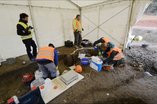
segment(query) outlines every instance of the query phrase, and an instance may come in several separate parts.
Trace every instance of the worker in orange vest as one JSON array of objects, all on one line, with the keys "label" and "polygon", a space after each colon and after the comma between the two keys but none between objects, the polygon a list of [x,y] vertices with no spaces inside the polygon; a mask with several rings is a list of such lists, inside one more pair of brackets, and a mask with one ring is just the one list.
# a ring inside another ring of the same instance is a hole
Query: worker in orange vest
[{"label": "worker in orange vest", "polygon": [[109,38],[105,38],[103,37],[98,40],[94,42],[93,46],[97,48],[96,45],[100,43],[101,43],[101,45],[99,49],[95,49],[101,51],[101,55],[102,53],[104,57],[107,57],[107,52],[109,52],[111,47],[112,49],[115,45],[111,42]]},{"label": "worker in orange vest", "polygon": [[107,53],[108,55],[107,59],[103,61],[105,64],[116,66],[120,65],[125,63],[124,59],[124,55],[121,49],[116,47],[110,48],[110,51]]},{"label": "worker in orange vest", "polygon": [[79,15],[78,14],[74,20],[73,18],[72,27],[73,25],[74,39],[74,43],[77,48],[80,47],[82,39],[82,38],[81,34],[84,29],[82,27],[81,20],[81,16]]},{"label": "worker in orange vest", "polygon": [[47,78],[49,73],[51,74],[51,77],[52,79],[55,78],[57,73],[56,74],[56,69],[58,69],[58,53],[53,44],[50,43],[48,46],[40,48],[37,55],[36,60],[38,64],[39,70],[40,71],[43,73],[43,78]]}]

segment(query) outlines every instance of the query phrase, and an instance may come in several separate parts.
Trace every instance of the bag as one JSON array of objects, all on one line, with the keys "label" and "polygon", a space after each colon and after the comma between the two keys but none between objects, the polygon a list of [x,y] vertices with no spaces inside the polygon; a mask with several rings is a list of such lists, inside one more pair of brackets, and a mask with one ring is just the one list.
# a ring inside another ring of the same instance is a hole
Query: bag
[{"label": "bag", "polygon": [[73,47],[73,42],[69,40],[65,41],[65,47]]},{"label": "bag", "polygon": [[45,104],[41,96],[41,94],[39,88],[38,88],[34,90],[21,97],[18,98],[20,103],[18,104]]},{"label": "bag", "polygon": [[87,39],[83,39],[81,43],[82,46],[85,47],[92,47],[92,43]]},{"label": "bag", "polygon": [[22,82],[26,84],[30,84],[34,79],[33,74],[31,74],[27,73],[23,75],[22,78]]},{"label": "bag", "polygon": [[71,66],[75,64],[77,60],[76,56],[74,55],[66,55],[63,60],[64,64],[67,66]]}]

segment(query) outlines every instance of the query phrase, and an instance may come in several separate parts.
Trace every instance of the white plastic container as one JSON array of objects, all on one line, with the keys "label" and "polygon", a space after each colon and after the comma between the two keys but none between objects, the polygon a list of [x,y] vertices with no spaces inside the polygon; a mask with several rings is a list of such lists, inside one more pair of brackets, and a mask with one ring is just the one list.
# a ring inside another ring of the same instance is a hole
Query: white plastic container
[{"label": "white plastic container", "polygon": [[39,79],[34,79],[36,80],[32,81],[31,86],[31,88],[34,87],[38,87],[44,84],[45,82],[46,81],[42,78],[37,78]]},{"label": "white plastic container", "polygon": [[35,79],[42,78],[43,77],[43,73],[41,71],[37,70],[35,72]]},{"label": "white plastic container", "polygon": [[102,70],[102,65],[103,63],[101,59],[97,56],[92,56],[91,58],[90,67],[99,72]]},{"label": "white plastic container", "polygon": [[57,68],[56,72],[56,76],[59,76],[60,74],[59,70]]},{"label": "white plastic container", "polygon": [[20,103],[17,97],[18,96],[14,96],[12,97],[14,100],[15,104],[19,104]]}]

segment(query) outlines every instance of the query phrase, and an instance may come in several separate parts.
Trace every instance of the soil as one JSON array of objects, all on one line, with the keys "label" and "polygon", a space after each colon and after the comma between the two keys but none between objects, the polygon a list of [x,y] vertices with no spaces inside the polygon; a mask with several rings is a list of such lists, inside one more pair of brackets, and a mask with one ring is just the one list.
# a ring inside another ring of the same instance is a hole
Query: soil
[{"label": "soil", "polygon": [[[59,96],[53,100],[48,104],[107,104],[156,104],[157,99],[156,101],[157,93],[156,95],[157,87],[157,83],[156,76],[151,77],[147,76],[144,75],[144,70],[142,67],[131,65],[132,61],[128,61],[125,66],[126,67],[115,67],[114,70],[110,71],[106,71],[102,70],[101,72],[97,72],[92,69],[88,66],[83,66],[83,73],[81,73],[85,78],[79,82]],[[1,81],[0,84],[0,104],[5,104],[8,98],[9,98],[14,95],[20,96],[23,95],[30,90],[30,88],[24,84],[23,84],[21,80],[22,78],[22,74],[27,73],[32,73],[36,70],[38,69],[37,64],[35,63],[30,63],[27,65],[22,65],[18,59],[15,64],[11,65],[3,65],[0,69],[1,73],[0,76]],[[64,55],[73,52],[74,48],[67,48],[63,47],[58,49],[60,54],[59,67],[60,72],[62,73],[63,71],[68,69],[68,67],[64,65],[62,59]]]}]

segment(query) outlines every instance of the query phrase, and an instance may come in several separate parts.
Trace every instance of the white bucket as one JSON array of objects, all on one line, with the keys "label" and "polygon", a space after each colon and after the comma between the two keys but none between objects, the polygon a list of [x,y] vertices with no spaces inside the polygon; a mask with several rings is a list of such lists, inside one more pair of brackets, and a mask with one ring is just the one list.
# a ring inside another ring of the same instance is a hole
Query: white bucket
[{"label": "white bucket", "polygon": [[43,77],[43,73],[41,71],[37,70],[35,72],[35,79],[38,79]]}]

